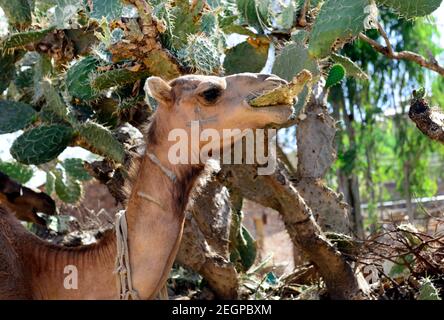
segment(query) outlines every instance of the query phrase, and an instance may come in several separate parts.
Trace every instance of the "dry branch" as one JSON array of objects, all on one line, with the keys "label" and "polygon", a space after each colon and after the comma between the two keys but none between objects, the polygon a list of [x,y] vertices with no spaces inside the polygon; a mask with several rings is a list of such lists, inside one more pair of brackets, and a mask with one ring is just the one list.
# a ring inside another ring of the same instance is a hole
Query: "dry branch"
[{"label": "dry branch", "polygon": [[359,38],[364,41],[371,45],[375,50],[381,53],[390,59],[411,61],[423,67],[431,70],[436,72],[444,77],[444,68],[438,64],[438,63],[435,59],[429,60],[418,54],[410,51],[405,51],[397,52],[393,50],[387,35],[379,24],[379,30],[387,46],[384,46],[362,33],[359,34]]},{"label": "dry branch", "polygon": [[414,92],[413,94],[414,96],[411,102],[411,106],[409,111],[409,115],[410,119],[414,122],[420,131],[431,139],[439,142],[444,144],[444,113],[438,108],[433,108],[429,107],[428,102],[424,98],[421,93]]}]

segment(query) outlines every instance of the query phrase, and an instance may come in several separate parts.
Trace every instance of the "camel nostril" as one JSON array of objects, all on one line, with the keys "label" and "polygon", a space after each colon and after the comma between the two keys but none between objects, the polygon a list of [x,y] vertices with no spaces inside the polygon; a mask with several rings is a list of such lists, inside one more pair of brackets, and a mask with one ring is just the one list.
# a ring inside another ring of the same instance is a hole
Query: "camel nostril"
[{"label": "camel nostril", "polygon": [[272,82],[281,85],[283,85],[289,83],[285,80],[275,75],[271,74],[261,74],[262,77],[259,78],[263,81]]}]

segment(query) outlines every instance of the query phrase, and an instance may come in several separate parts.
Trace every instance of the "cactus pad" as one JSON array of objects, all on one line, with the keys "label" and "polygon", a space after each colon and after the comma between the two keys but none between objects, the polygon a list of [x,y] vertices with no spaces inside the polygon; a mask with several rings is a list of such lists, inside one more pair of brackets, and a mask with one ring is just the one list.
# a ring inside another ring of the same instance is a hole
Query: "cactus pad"
[{"label": "cactus pad", "polygon": [[331,56],[332,60],[337,63],[341,64],[344,68],[346,72],[347,76],[354,77],[360,79],[369,80],[369,76],[354,62],[350,59],[348,57],[333,53]]},{"label": "cactus pad", "polygon": [[421,17],[430,14],[440,7],[442,0],[376,0],[377,3],[384,5],[391,8],[402,16],[408,18]]},{"label": "cactus pad", "polygon": [[4,162],[0,160],[0,172],[2,172],[7,175],[12,179],[22,184],[23,184],[27,182],[32,178],[33,174],[34,173],[32,168],[30,167],[17,162]]},{"label": "cactus pad", "polygon": [[188,44],[185,48],[181,49],[178,53],[178,57],[184,64],[192,69],[198,73],[207,74],[216,74],[220,72],[221,68],[221,56],[217,48],[211,41],[208,37],[201,35],[189,35],[188,38]]},{"label": "cactus pad", "polygon": [[366,9],[370,4],[369,0],[327,0],[323,5],[319,14],[313,26],[309,42],[309,52],[311,56],[318,58],[323,58],[329,55],[332,50],[342,46],[348,40],[358,35],[364,28],[364,22],[369,14]]},{"label": "cactus pad", "polygon": [[345,68],[340,64],[336,64],[331,67],[331,68],[328,75],[325,86],[327,88],[329,88],[341,82],[344,78],[346,74]]},{"label": "cactus pad", "polygon": [[96,123],[92,122],[87,122],[78,127],[79,136],[77,140],[77,144],[82,147],[92,152],[106,157],[119,163],[123,163],[125,155],[125,151],[122,144],[116,139],[108,129]]},{"label": "cactus pad", "polygon": [[38,127],[33,128],[25,132],[15,140],[10,150],[11,155],[18,161],[25,164],[34,164],[36,165],[45,163],[55,158],[66,148],[73,138],[73,130],[69,127],[61,125],[42,125]]},{"label": "cactus pad", "polygon": [[24,128],[34,121],[36,117],[36,112],[30,105],[20,102],[0,100],[0,134],[11,133]]},{"label": "cactus pad", "polygon": [[64,160],[62,164],[68,176],[72,177],[74,179],[81,181],[86,181],[91,179],[92,178],[86,170],[83,165],[83,160],[78,158],[69,158]]},{"label": "cactus pad", "polygon": [[56,177],[54,184],[54,189],[59,199],[66,203],[72,204],[76,203],[81,199],[82,195],[82,187],[79,181],[75,180],[68,176],[65,182],[62,174],[59,170],[55,173]]},{"label": "cactus pad", "polygon": [[247,42],[242,42],[234,47],[229,49],[226,54],[225,60],[223,65],[227,75],[244,72],[260,72],[265,65],[268,58],[268,51],[269,45],[260,43],[255,46]]},{"label": "cactus pad", "polygon": [[93,72],[95,72],[99,64],[99,60],[95,57],[89,56],[75,63],[68,71],[66,79],[66,83],[68,91],[72,96],[80,99],[89,100],[95,99],[97,95],[96,91],[91,87],[90,81],[90,77]]},{"label": "cactus pad", "polygon": [[0,7],[4,10],[5,14],[8,19],[8,23],[16,29],[18,30],[22,30],[26,28],[32,24],[31,8],[29,0],[0,0]]}]

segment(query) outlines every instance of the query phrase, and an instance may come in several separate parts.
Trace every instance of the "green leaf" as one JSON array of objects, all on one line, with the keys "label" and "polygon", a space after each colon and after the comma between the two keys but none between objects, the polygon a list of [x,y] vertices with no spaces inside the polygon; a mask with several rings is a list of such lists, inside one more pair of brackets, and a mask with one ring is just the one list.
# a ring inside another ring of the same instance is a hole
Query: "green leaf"
[{"label": "green leaf", "polygon": [[260,72],[265,65],[268,57],[268,51],[269,45],[259,45],[256,47],[247,42],[243,42],[230,49],[226,52],[226,56],[223,65],[227,75],[244,72]]},{"label": "green leaf", "polygon": [[329,72],[326,82],[325,87],[329,88],[339,83],[345,78],[346,72],[344,67],[340,64],[336,64],[334,65],[333,65]]},{"label": "green leaf", "polygon": [[26,28],[31,25],[32,21],[31,10],[28,0],[0,0],[0,6],[3,10],[8,20],[8,23],[16,29],[18,30],[22,30]]},{"label": "green leaf", "polygon": [[348,57],[333,53],[331,56],[332,60],[340,64],[345,68],[346,74],[348,76],[355,77],[359,79],[369,80],[369,78],[367,74],[354,62],[350,59]]},{"label": "green leaf", "polygon": [[122,13],[123,5],[121,0],[92,0],[88,2],[89,14],[91,18],[99,20],[104,17],[109,21],[114,20],[120,17]]},{"label": "green leaf", "polygon": [[7,175],[12,179],[22,184],[24,184],[30,180],[33,176],[33,170],[31,167],[21,164],[17,162],[4,162],[0,160],[0,172],[2,172]]},{"label": "green leaf", "polygon": [[66,82],[67,88],[69,93],[74,97],[85,100],[91,100],[97,98],[97,92],[91,87],[90,80],[91,75],[94,73],[99,65],[99,60],[93,56],[89,56],[79,61],[70,68],[67,73]]},{"label": "green leaf", "polygon": [[31,129],[25,132],[15,140],[10,150],[12,156],[18,161],[25,164],[34,164],[36,165],[45,163],[55,158],[66,148],[73,138],[73,128],[61,125],[42,125]]},{"label": "green leaf", "polygon": [[123,163],[125,155],[125,151],[122,144],[116,139],[108,129],[96,123],[92,122],[87,122],[78,127],[79,137],[77,143],[81,146],[87,149],[96,154],[104,156],[115,161],[119,163]]},{"label": "green leaf", "polygon": [[92,178],[86,170],[83,165],[83,160],[78,158],[68,158],[63,161],[62,165],[64,168],[68,176],[72,177],[74,179],[82,181],[86,181],[91,179]]},{"label": "green leaf", "polygon": [[36,112],[30,105],[20,102],[0,100],[0,134],[11,133],[24,128],[30,124],[34,121],[36,116]]},{"label": "green leaf", "polygon": [[56,177],[54,185],[55,187],[55,191],[60,200],[64,201],[63,202],[72,204],[77,203],[80,199],[82,195],[82,187],[79,181],[75,180],[68,176],[65,182],[62,174],[60,171],[56,171]]},{"label": "green leaf", "polygon": [[377,3],[392,8],[396,12],[402,16],[407,18],[411,18],[420,17],[431,14],[441,6],[442,0],[376,0]]},{"label": "green leaf", "polygon": [[329,55],[332,50],[342,47],[343,44],[359,34],[364,28],[364,22],[368,14],[365,9],[370,5],[369,0],[326,0],[319,13],[313,26],[309,42],[309,52],[311,56],[318,58],[323,58]]}]

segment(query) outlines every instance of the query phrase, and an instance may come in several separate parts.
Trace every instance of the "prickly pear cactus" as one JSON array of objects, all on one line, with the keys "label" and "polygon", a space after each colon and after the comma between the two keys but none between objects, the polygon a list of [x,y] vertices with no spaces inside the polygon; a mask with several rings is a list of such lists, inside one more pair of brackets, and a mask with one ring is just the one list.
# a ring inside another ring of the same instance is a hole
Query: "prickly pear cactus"
[{"label": "prickly pear cactus", "polygon": [[246,41],[239,44],[232,48],[227,51],[223,66],[227,75],[244,72],[260,72],[266,64],[268,57],[269,44],[259,41],[255,43],[253,39],[251,42]]},{"label": "prickly pear cactus", "polygon": [[345,78],[346,72],[344,67],[340,64],[336,64],[331,67],[331,68],[328,75],[325,86],[327,88],[329,88],[339,83]]},{"label": "prickly pear cactus", "polygon": [[417,300],[442,300],[440,296],[439,291],[434,284],[430,278],[424,278],[420,280],[420,288]]},{"label": "prickly pear cactus", "polygon": [[63,174],[59,171],[55,171],[56,178],[54,184],[54,189],[57,195],[63,202],[72,204],[76,203],[81,199],[82,195],[82,187],[78,180],[73,179],[69,175],[66,179],[63,179]]},{"label": "prickly pear cactus", "polygon": [[93,99],[97,97],[97,92],[91,87],[90,78],[95,71],[99,65],[99,59],[93,56],[89,56],[75,63],[68,71],[66,78],[66,84],[68,91],[73,97],[85,100],[89,100]]},{"label": "prickly pear cactus", "polygon": [[15,140],[10,150],[11,155],[18,161],[25,164],[32,164],[36,165],[45,163],[55,158],[66,148],[73,138],[73,129],[67,126],[54,124],[55,125],[43,125],[29,130],[25,132]]},{"label": "prickly pear cactus", "polygon": [[0,48],[4,50],[19,48],[21,48],[28,44],[42,40],[47,34],[53,30],[53,28],[47,28],[49,29],[35,30],[18,33],[10,35],[3,40],[0,44]]},{"label": "prickly pear cactus", "polygon": [[290,43],[283,48],[277,56],[271,73],[275,74],[288,81],[290,81],[300,72],[305,69],[311,72],[314,78],[320,74],[319,67],[317,61],[309,57],[308,50],[303,44]]},{"label": "prickly pear cactus", "polygon": [[86,5],[88,13],[91,18],[99,20],[103,17],[110,21],[115,19],[120,18],[123,9],[123,5],[121,0],[89,0]]},{"label": "prickly pear cactus", "polygon": [[122,144],[113,137],[112,133],[108,129],[101,125],[93,122],[86,122],[77,128],[79,135],[77,140],[77,144],[95,153],[109,158],[119,163],[123,163],[125,155],[125,151]]},{"label": "prickly pear cactus", "polygon": [[78,158],[68,158],[63,161],[62,165],[68,175],[73,178],[80,181],[86,181],[91,179],[91,177],[87,171],[85,169],[83,165],[83,160]]},{"label": "prickly pear cactus", "polygon": [[358,79],[369,80],[369,76],[354,62],[352,60],[345,56],[334,53],[331,55],[331,59],[335,62],[341,64],[344,68],[348,77],[354,77]]},{"label": "prickly pear cactus", "polygon": [[309,44],[309,53],[312,57],[323,58],[329,55],[331,51],[342,47],[348,41],[359,34],[364,28],[364,22],[369,15],[368,9],[370,4],[369,0],[327,0],[322,6],[314,24],[310,37]]},{"label": "prickly pear cactus", "polygon": [[189,35],[187,43],[188,43],[186,47],[178,51],[177,56],[183,63],[185,65],[189,67],[197,73],[206,74],[219,74],[222,67],[221,64],[221,55],[215,44],[206,36],[200,35]]},{"label": "prickly pear cactus", "polygon": [[23,30],[32,24],[32,19],[30,1],[26,0],[0,0],[0,7],[4,10],[5,14],[8,19],[8,23],[14,28],[18,30]]},{"label": "prickly pear cactus", "polygon": [[430,14],[440,7],[442,0],[376,0],[377,3],[384,5],[392,9],[399,14],[404,17],[409,18],[421,17]]},{"label": "prickly pear cactus", "polygon": [[0,134],[11,133],[24,128],[33,122],[36,118],[36,112],[30,105],[20,102],[0,100]]},{"label": "prickly pear cactus", "polygon": [[133,83],[138,80],[149,76],[149,72],[146,70],[134,71],[124,68],[118,68],[100,73],[93,73],[90,77],[90,83],[93,90],[97,93],[112,87],[117,87],[122,86],[129,83]]},{"label": "prickly pear cactus", "polygon": [[4,162],[0,160],[0,172],[1,172],[7,175],[12,179],[22,184],[26,183],[32,178],[34,173],[32,168],[30,167],[17,162]]}]

